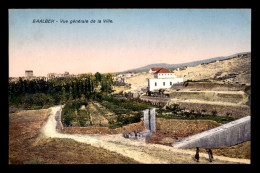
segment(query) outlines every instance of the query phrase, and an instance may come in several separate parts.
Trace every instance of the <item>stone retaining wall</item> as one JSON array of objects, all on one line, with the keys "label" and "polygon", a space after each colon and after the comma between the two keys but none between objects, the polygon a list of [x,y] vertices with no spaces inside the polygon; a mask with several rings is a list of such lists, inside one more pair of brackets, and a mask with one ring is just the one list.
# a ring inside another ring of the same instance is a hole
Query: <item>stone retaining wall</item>
[{"label": "stone retaining wall", "polygon": [[246,85],[236,84],[226,84],[222,83],[206,82],[183,82],[185,83],[173,84],[171,88],[171,89],[178,90],[194,90],[211,91],[244,91],[246,87]]},{"label": "stone retaining wall", "polygon": [[242,118],[223,125],[209,130],[189,137],[185,138],[178,142],[173,143],[172,145],[173,147],[186,149],[187,148],[197,148],[195,147],[204,148],[216,148],[222,146],[231,146],[247,141],[251,140],[251,116],[247,116],[247,117]]},{"label": "stone retaining wall", "polygon": [[239,105],[233,104],[235,105],[225,104],[218,104],[200,103],[189,102],[179,101],[171,101],[167,104],[178,104],[181,109],[190,110],[194,110],[195,112],[199,112],[203,114],[207,114],[210,115],[214,114],[211,112],[216,111],[216,116],[230,116],[235,118],[239,118],[244,117],[250,115],[250,107],[246,105]]},{"label": "stone retaining wall", "polygon": [[230,92],[212,91],[173,91],[169,93],[170,98],[181,99],[192,99],[208,101],[213,101],[226,102],[235,103],[239,103],[246,104],[244,103],[248,102],[248,97],[246,93],[242,92]]},{"label": "stone retaining wall", "polygon": [[141,100],[147,102],[148,102],[154,105],[162,106],[162,107],[166,105],[170,100],[170,98],[166,97],[158,97],[146,96],[144,95],[140,97]]}]

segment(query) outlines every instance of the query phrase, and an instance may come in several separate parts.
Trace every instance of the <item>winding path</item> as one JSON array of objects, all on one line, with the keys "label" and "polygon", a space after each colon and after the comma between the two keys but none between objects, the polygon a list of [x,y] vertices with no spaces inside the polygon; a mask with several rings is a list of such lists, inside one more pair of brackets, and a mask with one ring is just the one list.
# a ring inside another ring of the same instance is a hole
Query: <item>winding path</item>
[{"label": "winding path", "polygon": [[[60,118],[61,106],[50,107],[51,112],[47,121],[44,125],[42,129],[42,134],[47,137],[56,138],[67,138],[72,139],[76,141],[89,144],[96,147],[100,147],[123,155],[127,157],[132,158],[141,163],[152,164],[196,164],[192,157],[195,155],[194,151],[173,148],[173,147],[166,146],[155,144],[146,144],[145,141],[140,140],[128,139],[124,138],[121,134],[106,135],[92,134],[69,134],[59,133],[57,130]],[[231,163],[249,164],[250,160],[245,159],[241,159],[231,158],[220,156],[214,156],[214,160],[213,164],[233,164]],[[200,164],[209,164],[208,159],[208,155],[200,152]]]}]

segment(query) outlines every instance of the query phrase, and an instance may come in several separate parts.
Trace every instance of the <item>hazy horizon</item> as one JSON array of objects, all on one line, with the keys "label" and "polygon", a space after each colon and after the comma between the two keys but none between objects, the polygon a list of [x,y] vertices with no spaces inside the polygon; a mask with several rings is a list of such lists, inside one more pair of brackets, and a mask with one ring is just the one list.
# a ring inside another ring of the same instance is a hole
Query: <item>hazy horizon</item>
[{"label": "hazy horizon", "polygon": [[[79,9],[13,9],[9,11],[9,77],[15,77],[24,76],[25,70],[33,70],[35,76],[45,76],[49,73],[63,73],[67,71],[72,74],[101,72],[100,73],[123,71],[157,63],[178,64],[224,56],[228,56],[242,52],[251,52],[251,9]],[[60,23],[61,18],[69,21],[75,19],[88,20],[102,20],[102,23]],[[55,23],[33,23],[33,19],[54,19]],[[103,23],[103,19],[111,19],[114,23]]]}]

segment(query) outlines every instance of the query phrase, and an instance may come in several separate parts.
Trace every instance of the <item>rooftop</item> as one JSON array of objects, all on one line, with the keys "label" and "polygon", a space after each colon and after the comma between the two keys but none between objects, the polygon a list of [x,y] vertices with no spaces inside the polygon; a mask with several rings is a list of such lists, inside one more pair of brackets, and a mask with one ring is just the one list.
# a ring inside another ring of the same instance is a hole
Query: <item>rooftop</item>
[{"label": "rooftop", "polygon": [[152,71],[157,71],[161,69],[162,68],[151,68]]},{"label": "rooftop", "polygon": [[158,74],[159,73],[174,73],[164,68],[159,68],[160,69],[155,72],[156,73]]}]

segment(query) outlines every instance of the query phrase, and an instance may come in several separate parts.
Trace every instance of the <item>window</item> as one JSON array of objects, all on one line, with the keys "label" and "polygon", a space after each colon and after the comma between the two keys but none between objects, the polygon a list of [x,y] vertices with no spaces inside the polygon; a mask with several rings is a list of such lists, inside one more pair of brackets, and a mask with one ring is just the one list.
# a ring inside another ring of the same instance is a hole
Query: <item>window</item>
[{"label": "window", "polygon": [[170,82],[170,85],[172,85],[172,82]]},{"label": "window", "polygon": [[165,82],[163,82],[163,86],[165,86]]},{"label": "window", "polygon": [[157,82],[155,82],[155,86],[157,86]]}]

